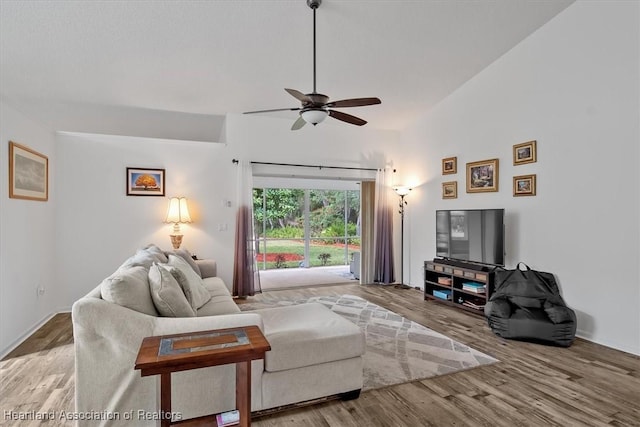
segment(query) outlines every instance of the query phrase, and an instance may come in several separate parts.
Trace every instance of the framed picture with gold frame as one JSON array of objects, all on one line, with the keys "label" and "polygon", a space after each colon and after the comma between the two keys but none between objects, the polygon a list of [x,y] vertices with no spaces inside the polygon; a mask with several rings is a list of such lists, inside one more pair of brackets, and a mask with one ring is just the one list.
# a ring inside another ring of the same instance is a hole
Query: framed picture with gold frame
[{"label": "framed picture with gold frame", "polygon": [[449,182],[443,182],[442,185],[442,199],[456,199],[457,197],[457,181],[451,181]]},{"label": "framed picture with gold frame", "polygon": [[498,192],[499,174],[499,158],[480,161],[466,163],[466,193],[492,192]]},{"label": "framed picture with gold frame", "polygon": [[536,141],[534,140],[523,143],[514,145],[513,148],[513,165],[519,165],[529,163],[533,163],[537,161],[537,152]]},{"label": "framed picture with gold frame", "polygon": [[446,158],[442,159],[442,174],[445,175],[452,174],[456,174],[457,172],[457,157],[448,157],[450,158]]},{"label": "framed picture with gold frame", "polygon": [[37,201],[48,201],[48,157],[29,148],[23,145],[10,141],[9,146],[9,198],[32,200]]},{"label": "framed picture with gold frame", "polygon": [[513,197],[524,196],[536,196],[536,174],[528,174],[530,175],[513,176]]}]

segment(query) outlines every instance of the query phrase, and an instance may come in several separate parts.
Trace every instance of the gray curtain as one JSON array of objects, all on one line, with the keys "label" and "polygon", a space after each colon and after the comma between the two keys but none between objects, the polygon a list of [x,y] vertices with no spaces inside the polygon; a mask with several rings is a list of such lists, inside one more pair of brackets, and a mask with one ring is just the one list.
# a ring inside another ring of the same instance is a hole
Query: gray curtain
[{"label": "gray curtain", "polygon": [[395,207],[391,201],[393,200],[390,194],[392,190],[390,173],[384,170],[378,170],[376,177],[375,207],[374,226],[374,242],[375,247],[374,266],[374,281],[380,283],[389,284],[395,282],[394,267],[393,240],[393,213]]},{"label": "gray curtain", "polygon": [[237,202],[238,208],[236,216],[235,248],[234,263],[233,290],[233,295],[242,298],[261,292],[260,281],[256,258],[255,247],[255,237],[253,223],[253,193],[252,172],[251,163],[242,160],[237,167]]},{"label": "gray curtain", "polygon": [[375,195],[376,185],[374,181],[361,181],[361,239],[360,274],[360,284],[369,284],[374,283],[375,248],[374,235],[374,223],[375,201]]}]

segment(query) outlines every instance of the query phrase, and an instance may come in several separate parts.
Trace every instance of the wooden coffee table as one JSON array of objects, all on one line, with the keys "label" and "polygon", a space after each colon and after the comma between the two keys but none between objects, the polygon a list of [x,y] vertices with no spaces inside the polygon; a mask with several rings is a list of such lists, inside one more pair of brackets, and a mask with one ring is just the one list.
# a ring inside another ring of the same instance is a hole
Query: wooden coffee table
[{"label": "wooden coffee table", "polygon": [[213,330],[182,334],[148,337],[143,339],[134,368],[141,370],[141,376],[160,375],[159,399],[160,403],[160,426],[167,427],[174,425],[216,425],[216,416],[212,415],[171,423],[171,373],[232,363],[236,363],[236,405],[240,415],[239,427],[250,426],[251,406],[251,361],[264,358],[265,353],[272,348],[257,326]]}]

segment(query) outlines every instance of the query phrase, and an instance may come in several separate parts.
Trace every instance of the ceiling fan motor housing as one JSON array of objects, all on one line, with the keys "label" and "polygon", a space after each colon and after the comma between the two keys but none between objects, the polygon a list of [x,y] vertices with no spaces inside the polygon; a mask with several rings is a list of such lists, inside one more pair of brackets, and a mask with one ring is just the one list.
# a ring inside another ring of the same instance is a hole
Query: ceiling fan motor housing
[{"label": "ceiling fan motor housing", "polygon": [[310,100],[302,101],[303,108],[310,107],[319,107],[324,105],[329,102],[329,97],[323,94],[313,93],[304,95]]}]

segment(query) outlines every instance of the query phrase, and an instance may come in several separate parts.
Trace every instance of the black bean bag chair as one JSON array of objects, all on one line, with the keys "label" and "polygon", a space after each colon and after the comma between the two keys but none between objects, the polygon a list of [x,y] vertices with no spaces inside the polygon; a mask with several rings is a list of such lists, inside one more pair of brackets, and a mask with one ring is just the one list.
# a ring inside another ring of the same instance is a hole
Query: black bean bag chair
[{"label": "black bean bag chair", "polygon": [[521,340],[566,347],[570,346],[574,340],[577,326],[575,313],[565,303],[561,296],[553,274],[535,271],[526,266],[526,271],[519,270],[519,263],[515,270],[504,270],[495,273],[495,290],[485,306],[485,316],[492,331],[497,335],[503,338]]}]

